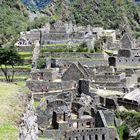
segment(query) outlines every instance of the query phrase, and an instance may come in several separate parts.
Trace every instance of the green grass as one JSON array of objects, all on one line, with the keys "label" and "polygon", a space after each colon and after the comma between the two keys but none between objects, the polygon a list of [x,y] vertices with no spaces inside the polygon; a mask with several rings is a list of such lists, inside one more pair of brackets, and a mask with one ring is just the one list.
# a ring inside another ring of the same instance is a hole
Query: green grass
[{"label": "green grass", "polygon": [[[14,79],[27,79],[29,77],[27,76],[14,76]],[[0,76],[0,79],[5,79],[5,76]]]},{"label": "green grass", "polygon": [[39,101],[34,101],[34,107],[38,107],[40,103]]},{"label": "green grass", "polygon": [[129,69],[134,68],[135,68],[139,69],[140,67],[140,66],[134,66],[136,65],[132,66],[134,65],[129,66],[121,65],[120,66],[116,66],[116,68],[128,69],[131,68]]},{"label": "green grass", "polygon": [[0,118],[0,140],[17,140],[18,135],[18,131],[16,123],[19,120],[20,116],[24,109],[21,101],[19,97],[20,95],[19,89],[21,89],[21,87],[17,85],[8,83],[2,83],[1,81],[0,86]]},{"label": "green grass", "polygon": [[52,59],[56,59],[60,60],[58,59],[65,60],[76,60],[79,61],[77,60],[85,61],[89,61],[102,60],[106,60],[103,58],[63,58],[51,57]]},{"label": "green grass", "polygon": [[123,121],[127,122],[128,125],[132,127],[130,128],[135,128],[139,127],[140,121],[140,112],[126,111],[128,112],[124,111],[120,112],[121,111],[116,111],[115,113],[117,117],[122,119]]},{"label": "green grass", "polygon": [[[92,52],[94,53],[88,52],[55,52],[58,53],[62,54],[60,53],[69,54],[101,54],[102,52],[101,53],[97,52]],[[44,51],[45,55],[46,54],[48,53],[47,49],[45,52],[45,48],[44,50],[41,51]]]},{"label": "green grass", "polygon": [[16,85],[21,86],[26,86],[26,81],[17,81],[19,82],[14,82]]},{"label": "green grass", "polygon": [[45,47],[56,47],[69,46],[79,46],[81,44],[79,43],[75,43],[67,44],[69,43],[65,43],[61,44],[49,44],[42,46]]},{"label": "green grass", "polygon": [[30,55],[31,57],[32,53],[33,52],[18,52],[19,54],[23,56],[26,55]]},{"label": "green grass", "polygon": [[31,60],[33,58],[30,56],[25,56],[27,57],[21,57],[25,60]]},{"label": "green grass", "polygon": [[32,58],[32,52],[18,52],[24,60],[31,60]]},{"label": "green grass", "polygon": [[113,52],[112,50],[104,50],[104,52],[110,53],[114,53]]},{"label": "green grass", "polygon": [[[31,67],[31,65],[25,65],[21,66],[14,66],[15,70],[16,68],[19,69],[17,68],[26,69],[30,69]],[[12,67],[8,65],[7,68],[12,68]],[[6,66],[2,65],[3,68],[6,68],[4,67]]]}]

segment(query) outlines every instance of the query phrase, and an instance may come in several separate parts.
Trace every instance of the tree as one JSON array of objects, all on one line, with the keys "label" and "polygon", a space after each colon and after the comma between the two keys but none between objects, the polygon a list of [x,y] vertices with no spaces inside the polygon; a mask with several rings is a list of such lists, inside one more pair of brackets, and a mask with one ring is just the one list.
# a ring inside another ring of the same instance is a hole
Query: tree
[{"label": "tree", "polygon": [[138,133],[135,139],[136,140],[140,140],[140,133]]},{"label": "tree", "polygon": [[[17,65],[22,65],[23,63],[23,59],[21,59],[21,57],[18,53],[15,48],[11,47],[7,47],[3,48],[0,48],[0,67],[2,71],[4,74],[5,78],[7,82],[11,82],[13,81],[15,72],[14,67]],[[12,67],[11,68],[11,70],[8,69],[8,66]]]},{"label": "tree", "polygon": [[130,131],[127,125],[124,124],[123,133],[123,137],[122,135],[123,140],[128,140]]}]

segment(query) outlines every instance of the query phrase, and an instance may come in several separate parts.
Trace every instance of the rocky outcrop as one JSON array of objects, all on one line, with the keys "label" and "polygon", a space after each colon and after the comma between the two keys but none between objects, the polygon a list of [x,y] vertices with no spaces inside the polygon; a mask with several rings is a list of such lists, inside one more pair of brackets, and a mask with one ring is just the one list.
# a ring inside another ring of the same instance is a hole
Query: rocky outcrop
[{"label": "rocky outcrop", "polygon": [[19,135],[19,139],[22,140],[37,140],[38,138],[38,129],[37,120],[37,116],[35,114],[35,110],[33,105],[34,101],[32,96],[31,100],[28,105],[25,113],[21,119],[22,122],[21,123],[19,126],[19,132],[20,130]]}]

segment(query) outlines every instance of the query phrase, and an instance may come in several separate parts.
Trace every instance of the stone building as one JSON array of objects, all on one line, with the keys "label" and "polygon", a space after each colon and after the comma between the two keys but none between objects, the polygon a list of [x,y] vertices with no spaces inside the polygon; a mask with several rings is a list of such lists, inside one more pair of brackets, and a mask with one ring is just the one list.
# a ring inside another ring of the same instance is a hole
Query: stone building
[{"label": "stone building", "polygon": [[74,64],[71,64],[67,70],[63,73],[62,77],[62,81],[70,81],[68,80],[79,81],[81,79],[87,79],[91,78],[88,71],[79,63],[77,65],[73,63]]},{"label": "stone building", "polygon": [[70,64],[74,63],[78,63],[78,62],[82,65],[84,66],[85,65],[89,67],[102,66],[108,66],[108,60],[109,56],[108,54],[104,52],[98,53],[75,53],[64,52],[60,53],[47,53],[46,58],[47,62],[46,62],[49,66],[51,65],[47,63],[51,63],[54,67],[58,67],[63,65],[64,66],[69,67]]},{"label": "stone building", "polygon": [[105,89],[110,90],[121,91],[125,93],[130,92],[128,91],[134,89],[136,84],[137,84],[137,78],[136,74],[131,74],[133,75],[126,76],[126,74],[121,72],[114,72],[112,73],[100,73],[95,75],[95,82],[91,83],[97,85],[99,89],[100,88],[103,88],[101,89],[107,88]]},{"label": "stone building", "polygon": [[61,81],[60,77],[58,75],[59,72],[58,69],[52,68],[54,69],[50,69],[36,70],[31,72],[31,78],[26,81],[26,85],[31,91],[38,92],[46,92],[65,89],[72,89],[74,87],[74,83],[76,82],[69,80],[71,81]]},{"label": "stone building", "polygon": [[140,62],[140,50],[138,49],[130,49],[132,50],[128,49],[130,50],[126,49],[121,49],[123,50],[119,50],[116,62],[117,67],[118,66],[124,66],[122,65],[127,66],[135,67],[139,66]]},{"label": "stone building", "polygon": [[121,39],[120,42],[122,50],[123,49],[133,49],[135,46],[135,42],[131,35],[129,33],[125,33]]},{"label": "stone building", "polygon": [[20,38],[16,44],[14,45],[17,46],[22,46],[27,47],[32,46],[32,42],[29,40],[25,38]]},{"label": "stone building", "polygon": [[37,110],[38,121],[39,127],[42,131],[42,135],[47,138],[57,139],[58,140],[62,139],[67,140],[82,140],[80,139],[89,140],[119,140],[119,139],[115,125],[115,117],[114,113],[108,110],[97,109],[97,105],[99,105],[99,102],[96,97],[94,98],[89,95],[85,94],[78,94],[76,90],[74,91],[76,92],[63,92],[54,96],[47,96],[45,101],[40,104],[37,109]]}]

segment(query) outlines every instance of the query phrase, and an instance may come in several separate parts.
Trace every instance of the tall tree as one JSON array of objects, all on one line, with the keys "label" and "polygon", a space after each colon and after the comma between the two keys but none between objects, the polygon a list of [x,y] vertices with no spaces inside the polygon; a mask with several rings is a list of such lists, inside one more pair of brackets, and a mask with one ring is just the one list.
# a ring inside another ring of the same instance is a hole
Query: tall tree
[{"label": "tall tree", "polygon": [[[7,47],[3,48],[0,48],[0,67],[2,71],[4,74],[5,78],[7,82],[12,82],[14,78],[15,70],[15,66],[17,65],[21,65],[23,64],[23,60],[16,50],[15,48],[11,47]],[[9,70],[7,66],[11,66],[11,71]]]}]

